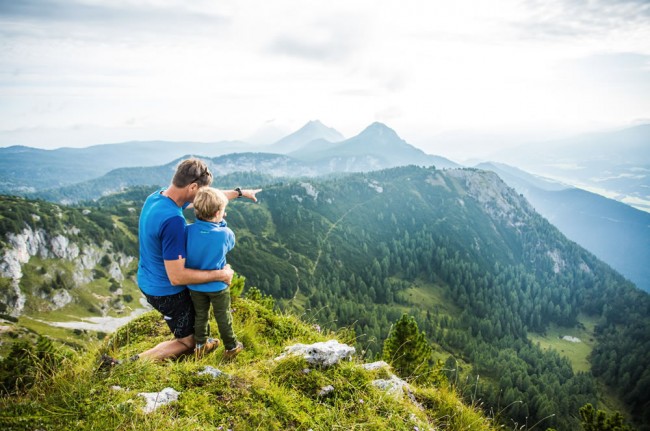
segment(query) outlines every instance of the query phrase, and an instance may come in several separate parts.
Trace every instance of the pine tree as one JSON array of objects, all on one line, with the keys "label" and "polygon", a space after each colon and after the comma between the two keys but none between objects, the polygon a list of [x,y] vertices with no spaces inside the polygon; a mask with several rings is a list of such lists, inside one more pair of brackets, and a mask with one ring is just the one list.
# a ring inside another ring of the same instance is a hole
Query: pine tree
[{"label": "pine tree", "polygon": [[581,425],[585,431],[632,431],[631,427],[624,423],[624,419],[620,412],[615,412],[610,415],[601,410],[596,410],[591,404],[587,404],[580,408]]},{"label": "pine tree", "polygon": [[430,367],[430,362],[432,354],[432,347],[428,344],[424,332],[420,332],[414,317],[404,314],[391,329],[388,337],[384,343],[383,356],[384,360],[391,364],[395,370],[401,377],[414,380],[420,382],[427,380]]}]

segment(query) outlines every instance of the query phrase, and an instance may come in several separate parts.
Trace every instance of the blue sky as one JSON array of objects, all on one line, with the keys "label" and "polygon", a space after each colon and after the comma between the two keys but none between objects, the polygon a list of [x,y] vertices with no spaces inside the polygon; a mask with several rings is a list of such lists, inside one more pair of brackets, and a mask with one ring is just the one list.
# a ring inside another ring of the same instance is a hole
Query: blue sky
[{"label": "blue sky", "polygon": [[[375,121],[385,122],[409,142],[427,151],[459,158],[483,154],[505,145],[581,132],[622,127],[650,120],[650,2],[638,0],[448,1],[428,0],[373,1],[147,0],[0,0],[0,146],[19,144],[47,148],[149,139],[219,141],[233,138],[268,143],[316,118],[350,138]],[[443,148],[445,137],[474,136],[480,145],[458,138],[455,148]]]}]

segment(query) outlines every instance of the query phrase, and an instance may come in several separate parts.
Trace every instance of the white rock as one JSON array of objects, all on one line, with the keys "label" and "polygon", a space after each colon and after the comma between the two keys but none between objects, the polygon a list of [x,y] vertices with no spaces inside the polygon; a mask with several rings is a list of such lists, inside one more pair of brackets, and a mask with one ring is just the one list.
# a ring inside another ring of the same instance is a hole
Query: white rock
[{"label": "white rock", "polygon": [[116,258],[116,261],[119,263],[120,267],[125,267],[129,265],[135,258],[132,256],[128,256],[123,253],[119,253]]},{"label": "white rock", "polygon": [[64,289],[58,289],[51,299],[53,305],[52,308],[54,310],[61,308],[70,303],[73,299],[69,292]]},{"label": "white rock", "polygon": [[84,247],[79,258],[82,268],[88,270],[93,269],[97,264],[103,255],[102,251],[90,246],[84,246]]},{"label": "white rock", "polygon": [[60,235],[55,235],[50,242],[51,250],[56,257],[68,260],[72,260],[76,258],[79,254],[79,247],[75,244],[70,242],[68,238],[64,236]]},{"label": "white rock", "polygon": [[300,184],[305,190],[305,192],[315,200],[317,199],[319,192],[314,188],[312,184],[304,182],[300,183]]},{"label": "white rock", "polygon": [[378,379],[373,381],[372,384],[376,387],[396,397],[401,397],[404,393],[404,389],[411,389],[407,382],[394,375],[392,375],[390,379]]},{"label": "white rock", "polygon": [[168,387],[159,392],[143,393],[136,394],[146,399],[146,406],[142,410],[146,413],[152,412],[161,406],[178,400],[180,393],[172,388]]},{"label": "white rock", "polygon": [[384,361],[378,361],[371,363],[363,364],[362,367],[366,370],[372,371],[375,370],[382,368],[389,368],[390,366],[389,364]]},{"label": "white rock", "polygon": [[109,275],[117,281],[120,282],[124,280],[124,277],[118,263],[113,261],[110,265],[108,269]]},{"label": "white rock", "polygon": [[323,396],[328,394],[333,391],[334,391],[334,387],[332,385],[328,385],[322,388],[321,389],[318,394],[319,396]]},{"label": "white rock", "polygon": [[298,344],[286,347],[284,353],[275,359],[280,360],[291,355],[296,355],[303,356],[310,364],[321,365],[326,367],[336,364],[342,359],[350,358],[355,352],[355,348],[338,342],[337,340],[327,340],[329,341],[315,343],[310,345]]},{"label": "white rock", "polygon": [[374,181],[368,181],[368,186],[373,189],[378,193],[382,193],[383,191],[383,187],[380,186],[377,182],[373,180]]},{"label": "white rock", "polygon": [[215,378],[222,376],[227,376],[227,374],[226,374],[220,370],[211,366],[205,366],[203,370],[199,372],[198,371],[198,375],[209,375]]}]

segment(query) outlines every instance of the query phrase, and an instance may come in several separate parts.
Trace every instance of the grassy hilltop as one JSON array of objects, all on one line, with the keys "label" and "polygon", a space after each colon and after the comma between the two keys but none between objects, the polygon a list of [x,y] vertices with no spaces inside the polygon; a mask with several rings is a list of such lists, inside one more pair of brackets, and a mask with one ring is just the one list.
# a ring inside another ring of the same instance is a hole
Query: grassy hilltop
[{"label": "grassy hilltop", "polygon": [[[357,356],[327,368],[314,367],[299,356],[275,361],[285,347],[298,343],[306,344],[333,339],[354,344],[352,331],[321,333],[313,325],[290,314],[281,314],[270,309],[268,297],[257,295],[257,299],[234,298],[234,326],[246,349],[232,362],[223,359],[223,347],[199,360],[192,356],[168,362],[128,361],[107,370],[98,368],[98,359],[103,351],[126,358],[169,338],[168,329],[156,312],[149,312],[124,326],[102,343],[80,353],[55,352],[55,367],[37,361],[30,373],[34,385],[17,394],[0,398],[0,422],[5,430],[48,430],[71,429],[114,430],[286,430],[354,430],[421,430],[436,429],[459,430],[494,430],[490,420],[476,408],[465,404],[448,387],[416,387],[392,393],[375,387],[372,383],[374,379],[389,379],[392,370],[384,368],[369,372],[362,367],[363,359]],[[144,413],[145,400],[138,393],[160,391],[169,386],[179,392],[178,401],[165,405],[150,413]],[[226,374],[218,377],[198,374],[207,366],[215,367]],[[318,393],[330,384],[334,390],[322,396]]]}]

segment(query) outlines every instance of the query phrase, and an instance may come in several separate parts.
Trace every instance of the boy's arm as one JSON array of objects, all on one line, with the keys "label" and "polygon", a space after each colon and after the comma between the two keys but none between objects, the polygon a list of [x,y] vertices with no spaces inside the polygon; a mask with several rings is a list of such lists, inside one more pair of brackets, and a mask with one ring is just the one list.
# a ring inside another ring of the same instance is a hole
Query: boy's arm
[{"label": "boy's arm", "polygon": [[229,264],[220,270],[202,270],[187,268],[185,266],[185,259],[178,259],[176,260],[165,260],[164,263],[167,274],[170,281],[173,286],[193,284],[199,284],[217,281],[221,281],[227,284],[231,283],[234,273]]}]

